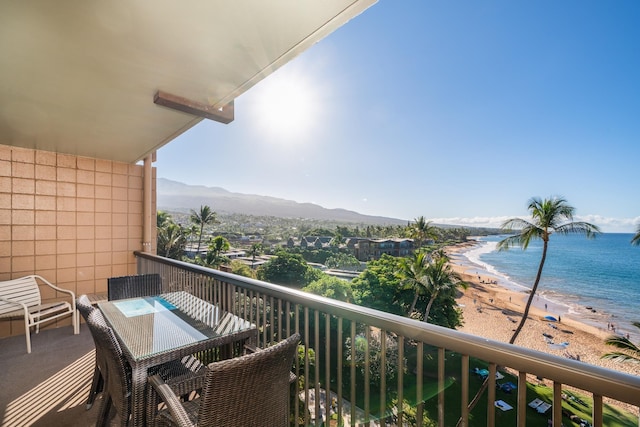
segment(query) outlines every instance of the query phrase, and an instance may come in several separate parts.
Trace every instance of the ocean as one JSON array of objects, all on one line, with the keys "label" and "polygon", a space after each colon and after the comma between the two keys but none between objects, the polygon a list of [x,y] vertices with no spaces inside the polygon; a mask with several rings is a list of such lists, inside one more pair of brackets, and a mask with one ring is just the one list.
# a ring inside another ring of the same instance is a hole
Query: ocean
[{"label": "ocean", "polygon": [[[601,328],[607,328],[607,323],[615,324],[617,333],[628,333],[635,338],[640,337],[640,330],[632,326],[631,322],[640,320],[640,247],[629,244],[633,234],[603,233],[592,239],[576,235],[552,235],[549,242],[547,256],[534,304],[542,309],[546,303],[550,314],[567,316]],[[492,276],[500,285],[512,289],[524,291],[532,287],[541,257],[542,243],[539,239],[532,241],[526,251],[517,246],[503,252],[496,250],[497,242],[507,236],[478,237],[478,245],[460,255],[458,259],[477,268],[479,274]]]}]

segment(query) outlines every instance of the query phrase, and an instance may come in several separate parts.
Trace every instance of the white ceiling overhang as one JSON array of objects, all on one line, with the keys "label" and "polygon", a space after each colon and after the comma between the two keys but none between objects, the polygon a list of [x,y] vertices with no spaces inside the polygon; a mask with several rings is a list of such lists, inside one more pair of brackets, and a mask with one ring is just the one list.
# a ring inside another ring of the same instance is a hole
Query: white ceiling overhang
[{"label": "white ceiling overhang", "polygon": [[16,146],[133,163],[145,157],[200,121],[202,117],[153,103],[159,93],[165,93],[197,106],[229,116],[233,114],[233,100],[287,62],[373,4],[376,0],[190,0],[177,1],[157,0],[21,0],[3,2],[0,6],[0,144]]}]

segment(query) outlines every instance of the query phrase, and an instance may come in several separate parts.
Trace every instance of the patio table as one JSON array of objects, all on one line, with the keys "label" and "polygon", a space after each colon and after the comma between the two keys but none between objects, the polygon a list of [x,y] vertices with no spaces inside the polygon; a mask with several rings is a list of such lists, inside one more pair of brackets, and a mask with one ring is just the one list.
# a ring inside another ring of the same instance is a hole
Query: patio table
[{"label": "patio table", "polygon": [[98,305],[121,345],[124,354],[132,369],[132,425],[143,426],[145,422],[145,392],[147,384],[147,372],[149,368],[199,352],[234,343],[250,340],[257,341],[257,329],[255,325],[230,313],[222,311],[216,306],[181,290],[156,296],[101,302]]}]

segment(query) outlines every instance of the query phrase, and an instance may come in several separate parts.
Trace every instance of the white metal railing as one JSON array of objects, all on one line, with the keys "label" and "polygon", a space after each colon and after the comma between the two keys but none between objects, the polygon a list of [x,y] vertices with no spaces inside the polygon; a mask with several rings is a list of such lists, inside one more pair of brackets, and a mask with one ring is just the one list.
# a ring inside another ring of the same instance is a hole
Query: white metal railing
[{"label": "white metal railing", "polygon": [[[164,290],[185,290],[257,325],[259,329],[259,345],[264,346],[284,338],[294,332],[301,332],[306,349],[315,351],[315,364],[308,351],[298,363],[299,378],[304,378],[301,395],[310,405],[313,414],[334,413],[340,425],[425,425],[427,419],[434,420],[439,426],[464,425],[496,425],[496,418],[503,415],[494,405],[496,398],[496,371],[511,372],[517,380],[515,412],[517,426],[527,426],[528,401],[527,396],[527,379],[542,378],[552,383],[553,399],[548,414],[556,427],[562,424],[562,400],[568,385],[590,395],[593,401],[592,426],[603,426],[604,399],[609,399],[640,407],[640,378],[619,372],[501,342],[494,341],[403,317],[204,267],[143,253],[136,252],[139,273],[159,273],[162,277]],[[488,372],[485,404],[469,410],[470,383],[477,380],[470,374],[471,362],[486,364]],[[322,425],[322,415],[313,416],[300,405],[293,408],[296,419],[305,425]],[[459,391],[459,404],[448,403],[444,396],[450,386]],[[332,398],[310,400],[314,396],[321,396],[324,390],[331,390]]]}]

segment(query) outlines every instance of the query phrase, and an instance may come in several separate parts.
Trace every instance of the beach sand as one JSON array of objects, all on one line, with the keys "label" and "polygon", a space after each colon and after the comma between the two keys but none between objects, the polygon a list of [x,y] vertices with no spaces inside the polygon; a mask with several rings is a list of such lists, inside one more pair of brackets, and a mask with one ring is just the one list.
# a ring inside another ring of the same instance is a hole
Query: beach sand
[{"label": "beach sand", "polygon": [[[578,318],[554,311],[555,305],[536,296],[529,313],[529,318],[514,344],[559,356],[578,358],[583,362],[635,375],[640,375],[640,364],[632,363],[623,363],[601,359],[602,355],[616,349],[604,344],[604,339],[612,334],[606,322],[602,325],[594,326],[592,321],[588,324],[583,322]],[[478,267],[462,261],[460,256],[452,260],[451,267],[470,285],[457,300],[463,311],[463,325],[458,330],[498,341],[508,342],[522,315],[529,293],[511,290],[499,285],[495,278]],[[547,343],[543,334],[551,335],[554,343],[569,342],[565,349],[552,349]],[[469,249],[475,243],[470,243],[448,247],[447,253],[452,254]],[[559,322],[545,322],[544,317],[550,315],[557,319],[561,317]],[[543,308],[546,302],[548,311]]]}]

